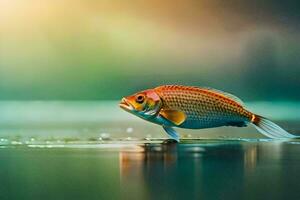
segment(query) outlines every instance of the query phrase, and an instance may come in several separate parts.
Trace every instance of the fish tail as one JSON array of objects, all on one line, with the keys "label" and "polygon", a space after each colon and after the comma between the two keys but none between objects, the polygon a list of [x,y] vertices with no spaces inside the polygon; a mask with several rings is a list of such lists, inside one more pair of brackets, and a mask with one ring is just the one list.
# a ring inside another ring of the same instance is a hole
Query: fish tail
[{"label": "fish tail", "polygon": [[276,124],[268,119],[258,115],[252,114],[251,122],[258,131],[264,135],[270,138],[277,139],[286,139],[297,138],[298,136],[293,135],[286,131]]}]

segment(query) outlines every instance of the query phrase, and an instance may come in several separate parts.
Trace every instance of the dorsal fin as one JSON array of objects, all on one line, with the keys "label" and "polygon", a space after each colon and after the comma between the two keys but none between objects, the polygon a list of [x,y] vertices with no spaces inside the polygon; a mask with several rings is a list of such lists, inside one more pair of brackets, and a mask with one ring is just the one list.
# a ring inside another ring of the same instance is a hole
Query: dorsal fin
[{"label": "dorsal fin", "polygon": [[212,88],[206,87],[202,87],[203,89],[208,90],[221,94],[234,101],[235,101],[241,105],[244,105],[243,101],[239,98],[232,94],[219,90]]}]

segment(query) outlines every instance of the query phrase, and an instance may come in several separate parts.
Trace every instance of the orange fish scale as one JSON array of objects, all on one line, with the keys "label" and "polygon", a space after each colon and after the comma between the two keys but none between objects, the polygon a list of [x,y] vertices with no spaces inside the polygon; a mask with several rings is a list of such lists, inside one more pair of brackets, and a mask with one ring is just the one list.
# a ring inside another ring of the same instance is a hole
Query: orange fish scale
[{"label": "orange fish scale", "polygon": [[245,121],[249,121],[252,117],[252,113],[244,109],[242,105],[220,93],[216,92],[212,90],[193,87],[173,85],[169,86],[161,86],[154,89],[163,100],[163,108],[173,109],[177,110],[182,111],[186,114],[187,118],[184,123],[179,126],[185,128],[205,128],[229,125],[243,126]]}]

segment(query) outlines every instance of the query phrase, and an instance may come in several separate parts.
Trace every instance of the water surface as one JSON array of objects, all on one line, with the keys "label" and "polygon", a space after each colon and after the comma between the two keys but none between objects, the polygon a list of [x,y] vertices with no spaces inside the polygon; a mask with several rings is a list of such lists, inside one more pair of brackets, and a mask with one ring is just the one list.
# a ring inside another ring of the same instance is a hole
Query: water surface
[{"label": "water surface", "polygon": [[196,141],[188,140],[180,144],[141,143],[121,142],[94,144],[45,145],[12,146],[4,147],[0,150],[1,176],[0,199],[109,199],[182,199],[186,198],[199,199],[284,199],[288,198],[299,199],[300,195],[298,191],[300,184],[300,141],[287,141],[283,142],[265,141],[202,140]]},{"label": "water surface", "polygon": [[[162,144],[166,136],[160,127],[143,121],[118,109],[115,102],[0,102],[1,111],[0,116],[0,200],[21,199],[25,200],[42,199],[174,199],[300,199],[300,195],[298,191],[300,187],[300,140],[281,141],[269,140],[258,134],[254,128],[222,128],[192,131],[188,130],[179,130],[183,139],[180,144]],[[259,113],[264,113],[293,133],[298,134],[300,129],[299,105],[295,103],[285,104],[252,103],[251,107]],[[274,110],[275,104],[278,108],[278,114]]]}]

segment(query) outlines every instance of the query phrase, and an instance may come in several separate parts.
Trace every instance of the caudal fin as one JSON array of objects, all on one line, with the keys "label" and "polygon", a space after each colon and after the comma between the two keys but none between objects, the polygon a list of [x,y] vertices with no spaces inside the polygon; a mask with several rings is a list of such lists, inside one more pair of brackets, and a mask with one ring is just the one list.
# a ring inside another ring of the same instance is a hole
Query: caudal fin
[{"label": "caudal fin", "polygon": [[263,117],[256,115],[254,115],[253,118],[252,122],[255,128],[261,133],[268,137],[275,139],[288,139],[297,138],[298,136],[293,135],[286,131],[276,124],[269,120]]}]

